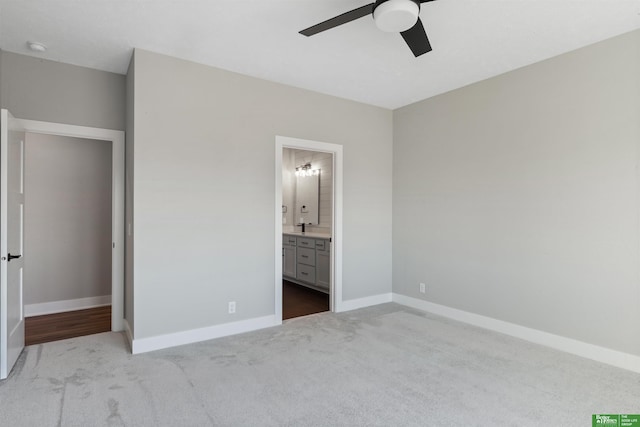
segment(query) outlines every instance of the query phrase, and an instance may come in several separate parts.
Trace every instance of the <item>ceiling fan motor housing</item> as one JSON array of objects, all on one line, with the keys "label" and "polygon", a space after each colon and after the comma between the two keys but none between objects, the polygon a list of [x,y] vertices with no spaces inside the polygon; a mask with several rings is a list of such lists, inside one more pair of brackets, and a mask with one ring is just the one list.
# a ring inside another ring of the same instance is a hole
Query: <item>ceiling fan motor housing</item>
[{"label": "ceiling fan motor housing", "polygon": [[420,10],[420,0],[378,0],[374,3],[373,10],[373,17],[377,27],[381,30],[387,32],[403,32],[413,27],[416,23],[418,19]]}]

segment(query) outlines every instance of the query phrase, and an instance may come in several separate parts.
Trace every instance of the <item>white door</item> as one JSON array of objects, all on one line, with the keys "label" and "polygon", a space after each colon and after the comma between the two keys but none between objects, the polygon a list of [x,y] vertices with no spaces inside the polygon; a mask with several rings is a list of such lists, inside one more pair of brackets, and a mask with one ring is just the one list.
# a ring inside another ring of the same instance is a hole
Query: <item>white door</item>
[{"label": "white door", "polygon": [[0,110],[0,379],[6,378],[24,347],[23,273],[24,266],[23,249],[24,175],[24,130],[19,128],[19,124],[7,110]]}]

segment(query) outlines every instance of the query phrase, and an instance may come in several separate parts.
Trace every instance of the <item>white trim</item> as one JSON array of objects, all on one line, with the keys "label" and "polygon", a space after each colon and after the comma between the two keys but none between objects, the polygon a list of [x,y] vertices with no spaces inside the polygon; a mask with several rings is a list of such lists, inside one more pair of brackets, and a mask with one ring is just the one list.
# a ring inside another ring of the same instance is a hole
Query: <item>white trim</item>
[{"label": "white trim", "polygon": [[90,297],[68,300],[63,300],[44,303],[29,304],[24,306],[25,317],[30,317],[49,314],[86,309],[103,306],[110,305],[112,300],[111,295],[104,295],[106,296]]},{"label": "white trim", "polygon": [[399,294],[393,292],[393,302],[421,310],[494,331],[586,358],[635,372],[640,373],[640,357],[638,356],[587,343],[573,339],[503,321],[461,310]]},{"label": "white trim", "polygon": [[132,353],[137,354],[172,347],[223,337],[280,325],[282,322],[277,320],[274,314],[267,316],[201,328],[146,338],[132,339]]},{"label": "white trim", "polygon": [[123,131],[38,121],[33,120],[17,119],[26,132],[101,140],[112,142],[112,267],[112,331],[122,331],[124,327],[124,259],[125,189],[124,185],[125,167],[125,136]]},{"label": "white trim", "polygon": [[123,319],[124,326],[124,330],[129,346],[129,350],[132,351],[133,335],[130,325],[127,319]]},{"label": "white trim", "polygon": [[[0,140],[0,171],[2,175],[0,178],[0,257],[5,258],[8,252],[8,242],[7,238],[8,222],[8,185],[7,181],[8,167],[8,130],[9,114],[6,109],[0,109],[0,127],[7,126],[6,131],[2,129]],[[8,267],[6,259],[2,259],[0,263],[0,379],[7,378],[10,368],[8,365],[8,304],[7,300],[8,292]]]},{"label": "white trim", "polygon": [[283,148],[290,148],[325,152],[333,154],[334,169],[333,174],[333,220],[332,233],[330,310],[334,312],[344,311],[343,304],[342,278],[343,228],[343,145],[280,136],[276,136],[275,165],[275,286],[275,318],[282,320],[282,207],[282,156]]},{"label": "white trim", "polygon": [[383,293],[385,294],[380,294],[361,298],[343,301],[342,307],[342,311],[348,311],[377,305],[392,302],[393,298],[393,293]]},{"label": "white trim", "polygon": [[274,313],[275,318],[282,320],[283,315],[282,310],[282,258],[283,254],[282,243],[282,226],[281,222],[282,214],[282,153],[283,144],[276,135],[275,164],[275,252],[275,286]]}]

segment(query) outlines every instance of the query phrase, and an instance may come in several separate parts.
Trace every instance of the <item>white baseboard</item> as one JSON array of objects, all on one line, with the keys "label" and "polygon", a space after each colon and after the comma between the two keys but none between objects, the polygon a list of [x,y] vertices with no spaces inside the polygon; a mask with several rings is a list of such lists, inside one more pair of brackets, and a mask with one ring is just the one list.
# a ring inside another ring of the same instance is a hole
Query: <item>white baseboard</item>
[{"label": "white baseboard", "polygon": [[640,373],[640,357],[630,354],[591,344],[565,337],[476,314],[460,310],[423,300],[395,293],[393,293],[393,302],[480,327],[498,332],[579,356],[635,372]]},{"label": "white baseboard", "polygon": [[177,346],[228,336],[279,325],[283,322],[276,320],[275,314],[267,316],[207,327],[151,337],[131,340],[132,354],[137,354]]},{"label": "white baseboard", "polygon": [[392,302],[392,293],[383,293],[385,294],[380,294],[362,298],[342,301],[336,311],[339,312],[349,311],[362,308],[381,304],[385,303]]},{"label": "white baseboard", "polygon": [[25,317],[29,317],[78,310],[103,306],[107,305],[111,305],[112,301],[111,295],[104,295],[106,296],[91,297],[68,300],[55,301],[51,302],[25,305],[24,308]]},{"label": "white baseboard", "polygon": [[133,345],[132,347],[133,339],[133,333],[131,329],[130,325],[127,319],[123,319],[124,331],[129,345],[129,349],[132,351]]}]

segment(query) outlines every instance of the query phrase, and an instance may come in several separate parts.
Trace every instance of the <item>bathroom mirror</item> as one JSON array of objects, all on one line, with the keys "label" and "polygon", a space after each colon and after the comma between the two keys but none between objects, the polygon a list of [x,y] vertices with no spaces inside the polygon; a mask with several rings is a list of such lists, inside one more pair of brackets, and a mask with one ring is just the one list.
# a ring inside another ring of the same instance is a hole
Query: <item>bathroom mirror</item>
[{"label": "bathroom mirror", "polygon": [[301,175],[296,177],[296,190],[295,215],[294,219],[296,224],[302,223],[316,225],[319,223],[319,194],[320,172],[318,169],[317,174],[309,175]]}]

